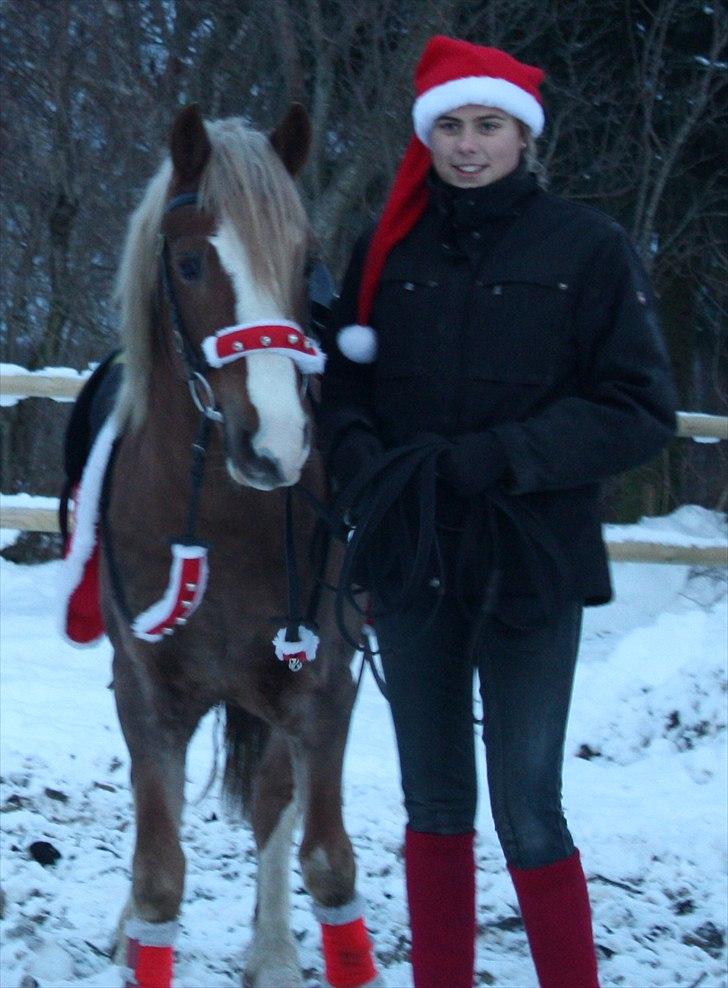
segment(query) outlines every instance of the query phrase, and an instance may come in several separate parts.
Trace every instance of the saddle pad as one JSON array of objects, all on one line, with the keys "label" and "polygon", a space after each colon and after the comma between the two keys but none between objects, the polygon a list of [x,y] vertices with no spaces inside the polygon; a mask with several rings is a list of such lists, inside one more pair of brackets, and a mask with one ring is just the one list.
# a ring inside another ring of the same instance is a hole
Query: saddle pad
[{"label": "saddle pad", "polygon": [[59,585],[61,632],[68,642],[81,647],[93,645],[103,636],[105,629],[99,601],[99,554],[98,535],[99,503],[106,471],[118,430],[115,416],[111,415],[103,425],[93,445],[79,482],[73,492],[73,521],[72,532],[66,543]]}]

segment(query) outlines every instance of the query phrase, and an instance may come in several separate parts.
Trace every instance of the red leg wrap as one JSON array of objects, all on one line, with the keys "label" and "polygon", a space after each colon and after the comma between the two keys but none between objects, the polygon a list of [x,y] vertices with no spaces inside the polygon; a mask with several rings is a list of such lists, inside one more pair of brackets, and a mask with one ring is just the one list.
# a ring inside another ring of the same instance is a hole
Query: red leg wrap
[{"label": "red leg wrap", "polygon": [[599,988],[588,891],[580,860],[579,853],[576,849],[569,858],[541,867],[524,869],[509,867],[517,895],[532,955],[541,988]]},{"label": "red leg wrap", "polygon": [[134,975],[134,982],[125,984],[125,988],[171,988],[173,969],[173,948],[169,946],[155,946],[141,945],[135,938],[128,938],[127,945],[127,965]]},{"label": "red leg wrap", "polygon": [[373,980],[377,974],[372,954],[372,947],[363,918],[359,918],[353,921],[339,925],[321,924],[326,977],[332,988],[357,988]]},{"label": "red leg wrap", "polygon": [[472,988],[474,975],[475,941],[475,897],[474,832],[455,835],[430,834],[413,831],[407,828],[405,840],[406,879],[412,940],[411,959],[415,988]]}]

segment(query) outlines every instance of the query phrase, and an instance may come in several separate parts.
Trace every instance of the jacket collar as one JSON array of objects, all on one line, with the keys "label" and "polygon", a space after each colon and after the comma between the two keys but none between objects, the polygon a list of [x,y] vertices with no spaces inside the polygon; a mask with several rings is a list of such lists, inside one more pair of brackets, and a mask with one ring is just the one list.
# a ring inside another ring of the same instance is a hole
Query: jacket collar
[{"label": "jacket collar", "polygon": [[522,162],[512,173],[491,184],[473,189],[463,189],[447,184],[432,169],[427,179],[430,201],[438,212],[451,223],[456,230],[470,230],[483,226],[495,219],[519,215],[526,201],[537,189],[537,179]]}]

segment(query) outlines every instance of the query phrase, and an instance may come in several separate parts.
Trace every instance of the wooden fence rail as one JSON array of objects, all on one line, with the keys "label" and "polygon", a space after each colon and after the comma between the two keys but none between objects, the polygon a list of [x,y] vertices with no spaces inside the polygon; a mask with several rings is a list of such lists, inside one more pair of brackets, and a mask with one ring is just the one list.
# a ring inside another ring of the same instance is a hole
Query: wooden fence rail
[{"label": "wooden fence rail", "polygon": [[[27,372],[17,367],[10,371],[0,372],[0,399],[6,402],[31,397],[45,397],[60,401],[72,401],[80,390],[88,376],[87,372],[75,372],[69,371],[63,374],[53,374],[48,371]],[[678,435],[682,437],[715,440],[728,440],[728,416],[719,416],[693,412],[678,412]]]},{"label": "wooden fence rail", "polygon": [[[685,565],[728,566],[728,545],[674,545],[644,541],[617,541],[609,540],[607,546],[610,558],[615,561],[666,563],[677,563]],[[52,371],[28,372],[21,368],[9,367],[0,376],[0,403],[6,404],[29,397],[43,397],[61,401],[71,401],[78,394],[88,374],[69,371],[55,375]],[[5,504],[0,503],[0,528],[27,531],[58,532],[57,507],[48,505],[14,504],[13,498],[4,497]],[[678,412],[678,436],[708,442],[728,440],[728,417],[689,412]]]}]

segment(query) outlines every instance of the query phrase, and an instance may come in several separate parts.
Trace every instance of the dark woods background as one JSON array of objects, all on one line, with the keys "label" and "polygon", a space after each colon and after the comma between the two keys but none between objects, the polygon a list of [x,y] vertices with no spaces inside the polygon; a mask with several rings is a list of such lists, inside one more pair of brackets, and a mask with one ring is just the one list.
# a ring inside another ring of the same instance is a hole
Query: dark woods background
[{"label": "dark woods background", "polygon": [[[674,364],[682,409],[725,414],[728,389],[726,195],[725,147],[728,15],[723,3],[697,0],[364,0],[4,0],[0,6],[2,38],[2,280],[0,322],[3,360],[33,369],[50,365],[83,368],[115,345],[115,316],[109,300],[127,218],[159,160],[171,119],[180,106],[198,100],[206,116],[245,115],[253,125],[269,131],[294,97],[304,102],[314,121],[315,143],[301,183],[323,254],[338,279],[356,233],[376,215],[410,130],[412,68],[428,36],[440,31],[501,48],[546,69],[547,129],[539,150],[552,189],[605,210],[630,230],[652,275]],[[677,439],[657,461],[610,485],[604,518],[625,521],[692,502],[724,510],[728,497],[725,444],[713,446]],[[60,440],[70,406],[30,399],[0,412],[2,491],[56,494],[60,483]]]}]

